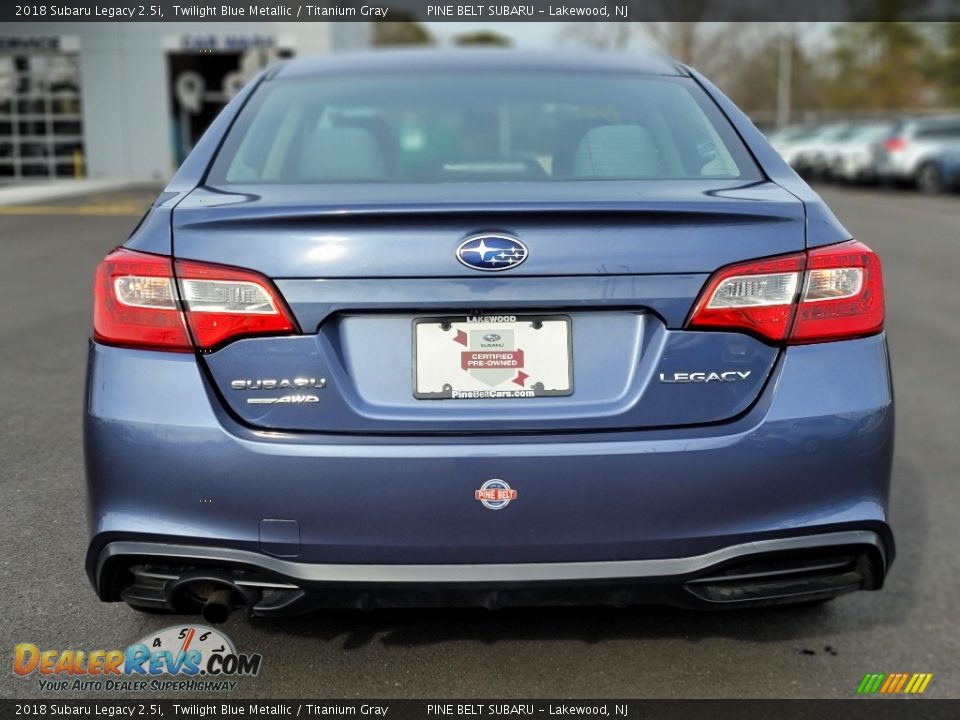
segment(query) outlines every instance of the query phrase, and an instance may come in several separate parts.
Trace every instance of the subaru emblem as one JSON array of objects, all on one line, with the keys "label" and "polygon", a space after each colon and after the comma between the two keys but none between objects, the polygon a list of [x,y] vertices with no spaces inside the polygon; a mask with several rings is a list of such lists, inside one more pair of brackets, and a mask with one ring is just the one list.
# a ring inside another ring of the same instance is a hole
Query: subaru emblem
[{"label": "subaru emblem", "polygon": [[494,333],[489,333],[483,336],[483,340],[487,342],[496,342],[501,340],[501,335]]},{"label": "subaru emblem", "polygon": [[459,244],[456,251],[456,256],[459,262],[465,266],[477,270],[495,272],[508,270],[524,262],[528,253],[526,246],[517,239],[506,235],[494,234],[481,234],[469,237]]}]

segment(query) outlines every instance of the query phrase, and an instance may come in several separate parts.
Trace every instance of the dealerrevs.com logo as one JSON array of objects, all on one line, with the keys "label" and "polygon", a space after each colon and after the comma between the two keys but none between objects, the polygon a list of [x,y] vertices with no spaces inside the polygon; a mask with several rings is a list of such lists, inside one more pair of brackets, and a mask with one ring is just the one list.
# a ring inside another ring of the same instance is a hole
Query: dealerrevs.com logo
[{"label": "dealerrevs.com logo", "polygon": [[200,625],[180,625],[166,628],[143,638],[124,649],[102,649],[86,651],[75,649],[42,649],[34,643],[20,643],[15,646],[13,668],[15,674],[24,678],[36,678],[38,690],[48,692],[104,691],[109,692],[175,691],[231,691],[236,689],[240,677],[257,676],[262,664],[262,655],[238,653],[231,639],[224,633],[213,628]]}]

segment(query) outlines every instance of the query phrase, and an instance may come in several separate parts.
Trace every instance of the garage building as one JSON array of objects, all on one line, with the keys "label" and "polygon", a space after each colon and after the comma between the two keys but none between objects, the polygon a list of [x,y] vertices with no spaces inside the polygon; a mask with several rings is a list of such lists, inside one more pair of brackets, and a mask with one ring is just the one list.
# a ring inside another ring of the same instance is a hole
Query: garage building
[{"label": "garage building", "polygon": [[369,45],[368,23],[237,23],[34,23],[0,24],[0,183],[75,178],[122,178],[132,180],[161,180],[168,177],[224,103],[258,70],[278,58],[359,49]]}]

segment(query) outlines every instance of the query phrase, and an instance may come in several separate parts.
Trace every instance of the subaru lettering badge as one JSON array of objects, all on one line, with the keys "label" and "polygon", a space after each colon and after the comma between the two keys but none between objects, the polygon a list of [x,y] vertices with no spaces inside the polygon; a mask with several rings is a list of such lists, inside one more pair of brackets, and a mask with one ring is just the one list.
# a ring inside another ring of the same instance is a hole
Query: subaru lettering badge
[{"label": "subaru lettering badge", "polygon": [[459,262],[465,266],[475,270],[497,272],[511,269],[524,262],[528,253],[526,246],[517,239],[506,235],[494,234],[478,234],[470,237],[462,241],[457,247],[456,256]]},{"label": "subaru lettering badge", "polygon": [[511,488],[509,484],[505,481],[500,479],[490,479],[483,483],[480,489],[475,491],[475,499],[480,501],[485,508],[492,510],[499,510],[507,506],[512,501],[517,499],[517,491]]}]

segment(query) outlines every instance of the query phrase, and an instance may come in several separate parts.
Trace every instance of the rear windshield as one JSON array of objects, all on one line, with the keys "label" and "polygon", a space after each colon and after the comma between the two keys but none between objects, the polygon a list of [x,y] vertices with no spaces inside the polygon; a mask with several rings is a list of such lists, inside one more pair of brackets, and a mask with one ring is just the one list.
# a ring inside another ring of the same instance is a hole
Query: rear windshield
[{"label": "rear windshield", "polygon": [[960,138],[960,120],[938,120],[918,123],[918,128],[915,135],[918,139],[947,139]]},{"label": "rear windshield", "polygon": [[508,74],[437,74],[325,77],[264,82],[241,112],[214,163],[208,181],[212,184],[349,183],[371,182],[424,183],[523,181],[686,179],[760,179],[759,171],[731,126],[705,93],[690,79],[628,75]]}]

